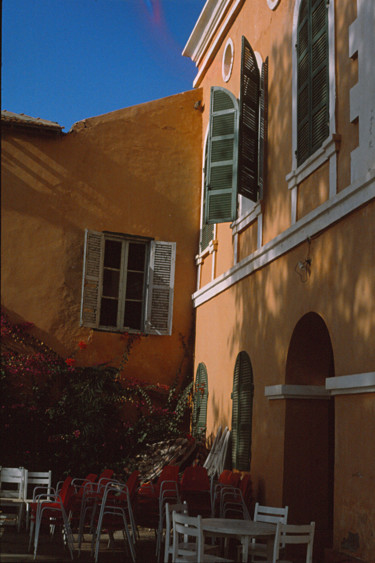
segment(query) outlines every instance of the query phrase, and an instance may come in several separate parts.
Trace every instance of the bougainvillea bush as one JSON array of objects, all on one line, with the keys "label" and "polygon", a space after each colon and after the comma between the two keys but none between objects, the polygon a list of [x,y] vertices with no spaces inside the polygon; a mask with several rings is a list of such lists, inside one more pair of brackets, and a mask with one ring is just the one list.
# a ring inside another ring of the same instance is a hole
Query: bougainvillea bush
[{"label": "bougainvillea bush", "polygon": [[[180,373],[176,374],[175,382],[171,387],[152,385],[133,379],[130,375],[120,376],[127,362],[133,343],[140,336],[124,335],[124,354],[119,367],[104,365],[77,367],[73,358],[62,358],[30,334],[31,324],[25,323],[16,325],[11,323],[3,311],[1,317],[1,333],[2,339],[0,389],[1,397],[0,418],[1,466],[23,466],[31,470],[42,470],[51,469],[57,480],[68,474],[82,476],[90,472],[99,472],[106,467],[111,467],[120,475],[124,467],[132,466],[132,460],[148,443],[181,435],[186,430],[192,384],[181,386]],[[81,341],[78,345],[82,349],[87,344]],[[128,411],[132,413],[131,419],[127,415]]]}]

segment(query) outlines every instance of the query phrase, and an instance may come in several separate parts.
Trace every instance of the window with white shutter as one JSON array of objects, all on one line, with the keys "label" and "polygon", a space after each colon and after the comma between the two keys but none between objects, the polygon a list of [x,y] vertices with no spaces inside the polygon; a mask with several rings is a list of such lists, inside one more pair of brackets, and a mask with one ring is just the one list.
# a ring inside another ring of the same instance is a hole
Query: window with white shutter
[{"label": "window with white shutter", "polygon": [[81,325],[108,331],[131,331],[162,335],[171,334],[176,243],[154,241],[148,238],[104,232],[86,230],[85,237],[83,276],[81,306]]}]

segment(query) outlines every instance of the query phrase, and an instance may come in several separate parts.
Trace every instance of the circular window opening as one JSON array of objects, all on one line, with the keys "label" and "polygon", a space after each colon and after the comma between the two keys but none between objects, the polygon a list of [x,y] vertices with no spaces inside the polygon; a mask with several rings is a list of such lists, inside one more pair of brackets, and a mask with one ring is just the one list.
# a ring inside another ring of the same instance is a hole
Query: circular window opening
[{"label": "circular window opening", "polygon": [[222,65],[222,71],[223,79],[226,83],[228,81],[230,77],[232,72],[234,53],[233,43],[231,39],[228,39],[224,51]]}]

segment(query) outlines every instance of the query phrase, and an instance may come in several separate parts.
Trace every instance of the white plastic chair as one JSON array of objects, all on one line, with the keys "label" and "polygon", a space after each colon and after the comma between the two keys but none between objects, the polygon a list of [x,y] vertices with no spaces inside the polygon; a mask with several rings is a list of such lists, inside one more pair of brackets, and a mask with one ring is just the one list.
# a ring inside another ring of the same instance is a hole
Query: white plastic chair
[{"label": "white plastic chair", "polygon": [[156,550],[156,554],[158,562],[160,560],[162,540],[166,514],[165,511],[165,504],[170,503],[181,504],[181,500],[180,496],[178,483],[176,481],[166,480],[161,483],[159,491],[159,517],[157,533]]},{"label": "white plastic chair", "polygon": [[[30,502],[28,502],[28,499],[34,499],[35,494],[34,493],[35,489],[37,489],[41,495],[42,489],[47,495],[53,493],[52,486],[52,471],[50,470],[45,472],[35,471],[31,471],[25,470],[25,494],[26,516],[26,530],[30,529],[29,528],[30,516]],[[31,486],[32,492],[28,492]]]},{"label": "white plastic chair", "polygon": [[22,467],[17,468],[7,467],[0,467],[0,495],[2,499],[1,504],[3,506],[7,506],[15,508],[16,517],[15,521],[18,531],[20,530],[22,520],[25,497],[26,481],[26,470]]},{"label": "white plastic chair", "polygon": [[[172,504],[166,503],[165,508],[165,519],[166,523],[165,530],[164,562],[164,563],[168,563],[169,559],[169,556],[173,554],[173,542],[171,533],[173,528],[172,523],[172,515],[173,511],[187,515],[188,515],[188,506],[186,500],[182,503],[178,504]],[[188,543],[185,538],[182,544],[182,546],[187,553],[191,549],[191,555],[194,555],[196,551],[196,542],[192,543]],[[204,544],[204,553],[218,553],[219,546],[212,544]]]},{"label": "white plastic chair", "polygon": [[307,525],[301,525],[285,524],[281,522],[278,522],[276,531],[272,563],[292,563],[291,561],[279,559],[279,551],[281,544],[306,544],[306,563],[312,563],[315,522],[312,522]]},{"label": "white plastic chair", "polygon": [[[261,505],[257,502],[255,506],[254,515],[254,521],[272,523],[276,524],[280,522],[286,525],[288,516],[288,506],[282,508],[265,506]],[[262,557],[265,559],[267,558],[266,553],[266,545],[262,543],[258,542],[257,543],[253,537],[253,539],[249,546],[249,553],[251,556],[251,561],[253,562],[255,557]],[[284,543],[281,540],[281,547],[284,547]]]},{"label": "white plastic chair", "polygon": [[[192,562],[197,563],[232,562],[233,560],[211,554],[205,553],[204,548],[204,540],[202,528],[202,519],[200,515],[195,517],[173,511],[172,515],[173,527],[173,535],[172,558],[172,563],[185,563]],[[192,554],[192,546],[195,546],[195,550]],[[194,538],[194,541],[189,541],[189,538]],[[189,547],[186,549],[186,544]]]}]

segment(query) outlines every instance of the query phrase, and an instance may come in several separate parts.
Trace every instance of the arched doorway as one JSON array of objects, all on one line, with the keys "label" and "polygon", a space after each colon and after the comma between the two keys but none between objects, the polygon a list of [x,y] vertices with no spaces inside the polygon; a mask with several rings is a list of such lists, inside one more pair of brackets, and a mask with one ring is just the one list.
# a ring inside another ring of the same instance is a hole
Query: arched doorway
[{"label": "arched doorway", "polygon": [[334,363],[332,346],[328,330],[323,320],[318,314],[312,312],[303,316],[294,328],[289,347],[286,368],[286,385],[301,385],[311,386],[312,394],[306,394],[306,398],[298,399],[286,399],[284,463],[283,504],[289,506],[289,521],[299,523],[316,522],[316,533],[314,545],[314,561],[324,561],[324,548],[332,547],[333,525],[334,420],[334,407],[333,398],[314,398],[313,391],[315,386],[325,386],[325,378],[334,376]]}]

